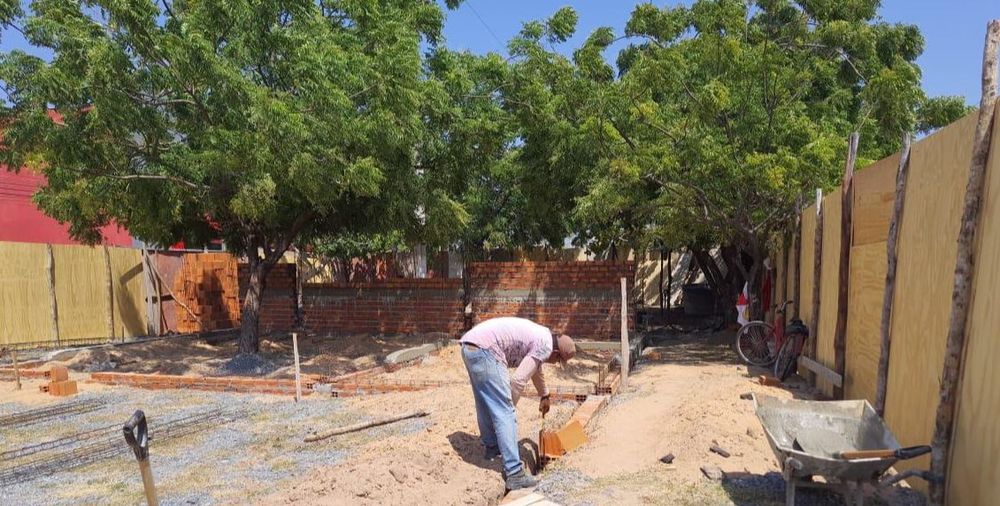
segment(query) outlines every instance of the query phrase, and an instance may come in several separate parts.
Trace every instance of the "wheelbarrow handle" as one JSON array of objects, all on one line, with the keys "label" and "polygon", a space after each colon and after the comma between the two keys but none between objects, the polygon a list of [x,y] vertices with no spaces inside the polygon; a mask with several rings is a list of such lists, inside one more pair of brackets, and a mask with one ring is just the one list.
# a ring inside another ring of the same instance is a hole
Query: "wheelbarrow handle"
[{"label": "wheelbarrow handle", "polygon": [[132,417],[127,421],[123,427],[123,431],[126,441],[139,461],[143,461],[148,459],[148,428],[146,418],[142,410],[136,410]]},{"label": "wheelbarrow handle", "polygon": [[931,446],[925,445],[918,445],[898,449],[895,453],[895,458],[902,460],[906,460],[921,456],[931,452],[932,450]]}]

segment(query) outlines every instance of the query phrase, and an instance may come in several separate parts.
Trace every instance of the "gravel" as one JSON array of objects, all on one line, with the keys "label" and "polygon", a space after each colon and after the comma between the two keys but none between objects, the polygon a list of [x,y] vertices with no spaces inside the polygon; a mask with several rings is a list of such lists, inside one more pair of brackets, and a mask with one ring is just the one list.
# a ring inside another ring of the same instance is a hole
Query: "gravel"
[{"label": "gravel", "polygon": [[220,375],[257,376],[263,376],[269,374],[279,368],[279,365],[256,354],[239,354],[227,362],[219,368],[218,373]]},{"label": "gravel", "polygon": [[[253,502],[277,488],[280,483],[300,476],[311,468],[338,463],[348,457],[350,448],[335,440],[322,444],[303,443],[302,438],[310,429],[331,427],[360,418],[360,414],[346,411],[339,400],[315,397],[296,403],[289,397],[266,396],[174,390],[145,390],[120,388],[80,394],[79,398],[98,398],[106,403],[100,410],[66,417],[0,433],[0,449],[13,449],[96,428],[107,427],[110,434],[121,435],[121,426],[136,409],[144,409],[151,424],[150,460],[161,505],[209,505]],[[122,439],[122,453],[90,465],[57,473],[0,489],[0,503],[21,505],[134,504],[142,501],[142,487],[134,457]],[[214,409],[235,415],[235,419],[177,439],[157,441],[155,431],[156,423],[204,412]],[[416,431],[426,429],[426,422],[415,420],[395,430]],[[0,402],[0,413],[18,412],[30,407]]]}]

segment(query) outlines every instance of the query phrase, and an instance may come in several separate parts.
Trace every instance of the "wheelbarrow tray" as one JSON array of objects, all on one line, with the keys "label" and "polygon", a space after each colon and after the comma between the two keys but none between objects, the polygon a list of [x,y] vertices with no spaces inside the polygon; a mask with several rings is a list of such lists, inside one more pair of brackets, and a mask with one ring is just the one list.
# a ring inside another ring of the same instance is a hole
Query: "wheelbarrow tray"
[{"label": "wheelbarrow tray", "polygon": [[871,450],[876,449],[899,449],[900,445],[892,433],[866,400],[832,401],[785,400],[769,396],[755,396],[753,400],[756,414],[761,422],[768,441],[784,472],[790,457],[801,464],[801,468],[793,471],[795,476],[814,475],[843,482],[878,480],[898,459],[893,457],[844,460],[833,456],[835,452],[829,446],[820,451],[810,447],[803,448],[798,440],[813,437],[817,434],[830,434],[835,436],[835,451]]}]

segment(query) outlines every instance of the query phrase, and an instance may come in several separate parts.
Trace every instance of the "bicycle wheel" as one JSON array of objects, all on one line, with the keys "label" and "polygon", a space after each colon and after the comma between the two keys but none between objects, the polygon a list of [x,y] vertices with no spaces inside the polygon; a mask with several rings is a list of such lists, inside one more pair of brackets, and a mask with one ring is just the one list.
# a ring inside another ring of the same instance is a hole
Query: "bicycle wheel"
[{"label": "bicycle wheel", "polygon": [[792,335],[786,339],[778,353],[774,365],[774,373],[775,377],[782,381],[786,380],[789,377],[797,370],[797,363],[798,353],[796,353],[796,342],[800,336]]},{"label": "bicycle wheel", "polygon": [[776,337],[772,326],[762,321],[754,321],[743,326],[738,332],[736,338],[736,349],[741,358],[749,364],[762,367],[769,365],[774,361]]}]

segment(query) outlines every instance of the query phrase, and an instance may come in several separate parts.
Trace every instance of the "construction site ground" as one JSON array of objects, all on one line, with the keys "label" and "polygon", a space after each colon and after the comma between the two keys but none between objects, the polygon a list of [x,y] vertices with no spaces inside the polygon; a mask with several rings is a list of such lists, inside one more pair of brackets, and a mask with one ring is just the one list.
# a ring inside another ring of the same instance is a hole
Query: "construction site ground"
[{"label": "construction site ground", "polygon": [[[445,385],[418,391],[338,398],[316,392],[298,403],[286,396],[167,390],[146,390],[81,383],[78,398],[99,400],[101,409],[0,432],[0,452],[92,429],[108,428],[120,437],[120,426],[136,408],[145,410],[151,421],[150,461],[162,504],[499,504],[504,494],[499,462],[483,460],[472,396],[456,346],[450,346],[410,367],[377,377],[386,380],[448,380]],[[807,388],[776,388],[759,385],[754,379],[761,371],[738,363],[730,347],[731,333],[662,333],[655,337],[631,377],[629,387],[619,392],[588,427],[589,443],[544,468],[537,491],[559,504],[783,504],[783,485],[776,462],[752,410],[752,401],[740,399],[741,393],[809,397]],[[0,488],[4,504],[138,504],[144,499],[136,461],[122,439],[119,452],[100,462]],[[537,398],[527,396],[517,406],[522,458],[534,469],[538,432],[543,427],[558,428],[572,415],[576,402],[558,402],[543,422],[537,410]],[[606,354],[586,353],[571,367],[545,366],[551,384],[592,384]],[[302,441],[310,433],[418,409],[428,410],[430,415],[311,443]],[[156,440],[157,422],[220,409],[228,418],[181,437]],[[64,400],[40,394],[33,379],[13,397],[13,381],[1,381],[0,415]],[[840,498],[829,493],[805,492],[801,500],[809,504],[840,504]],[[904,494],[872,503],[918,504],[919,494]],[[704,478],[701,466],[717,465],[727,476],[719,481]],[[355,356],[382,356],[387,348],[371,346]],[[708,451],[714,443],[731,453],[729,459]],[[676,457],[671,465],[658,460],[669,452]],[[160,363],[191,363],[190,352],[188,358]],[[180,372],[197,370],[200,365],[192,362],[188,368]],[[414,337],[409,346],[430,337]],[[208,345],[193,341],[196,350]]]}]

